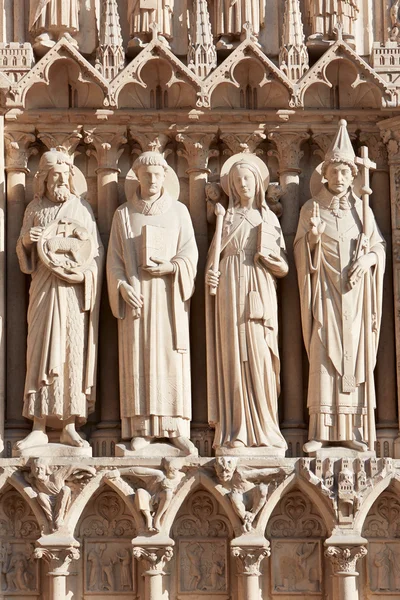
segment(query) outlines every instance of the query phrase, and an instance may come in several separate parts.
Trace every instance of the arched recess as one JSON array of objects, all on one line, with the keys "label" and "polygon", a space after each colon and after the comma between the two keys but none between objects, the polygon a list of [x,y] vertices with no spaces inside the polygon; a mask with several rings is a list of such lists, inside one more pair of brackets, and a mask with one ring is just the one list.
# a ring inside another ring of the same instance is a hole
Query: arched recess
[{"label": "arched recess", "polygon": [[364,563],[366,571],[364,578],[366,585],[366,593],[365,597],[378,599],[400,597],[400,591],[400,483],[394,482],[377,498],[370,510],[364,524],[362,534],[368,541],[368,554]]},{"label": "arched recess", "polygon": [[[382,94],[378,87],[360,75],[355,66],[352,62],[343,58],[338,58],[329,63],[324,72],[324,78],[311,84],[304,93],[304,106],[307,108],[319,108],[342,109],[346,108],[369,109],[380,108],[382,105]],[[328,82],[324,81],[325,77]]]},{"label": "arched recess", "polygon": [[36,519],[29,505],[12,486],[6,485],[0,494],[0,591],[1,597],[28,597],[33,599],[41,597],[40,575],[39,571],[40,563],[34,557],[35,542],[39,539],[41,532]]},{"label": "arched recess", "polygon": [[26,109],[51,108],[59,108],[63,109],[76,108],[103,108],[104,94],[100,87],[95,83],[86,79],[82,74],[80,66],[71,58],[58,58],[49,68],[47,74],[47,82],[36,83],[26,92],[24,105]]},{"label": "arched recess", "polygon": [[184,80],[179,81],[174,73],[172,66],[168,61],[160,58],[153,58],[146,62],[138,74],[138,78],[143,84],[136,82],[130,82],[127,78],[127,84],[122,87],[118,93],[118,108],[125,108],[148,109],[158,110],[165,109],[192,108],[196,106],[196,91]]},{"label": "arched recess", "polygon": [[205,600],[228,600],[235,597],[234,581],[230,548],[230,542],[233,537],[233,528],[226,513],[213,495],[202,486],[189,494],[178,513],[172,529],[172,537],[175,542],[174,558],[171,564],[171,581],[170,598],[201,598]]},{"label": "arched recess", "polygon": [[118,600],[132,600],[136,592],[136,577],[135,566],[132,556],[132,546],[131,541],[137,534],[135,521],[127,505],[119,494],[107,486],[102,486],[90,499],[76,527],[75,536],[81,544],[81,554],[77,570],[78,578],[70,578],[71,591],[74,597],[85,599],[100,600],[118,595]]},{"label": "arched recess", "polygon": [[267,526],[266,535],[271,544],[271,555],[265,563],[262,584],[265,598],[285,600],[292,600],[297,597],[317,600],[325,598],[323,586],[323,543],[327,535],[327,530],[322,517],[317,507],[300,488],[296,487],[282,497],[273,512]]},{"label": "arched recess", "polygon": [[212,108],[250,109],[273,108],[282,108],[282,106],[289,106],[290,95],[288,90],[269,73],[261,62],[252,56],[241,60],[234,68],[231,75],[230,80],[217,85],[212,92],[211,103]]}]

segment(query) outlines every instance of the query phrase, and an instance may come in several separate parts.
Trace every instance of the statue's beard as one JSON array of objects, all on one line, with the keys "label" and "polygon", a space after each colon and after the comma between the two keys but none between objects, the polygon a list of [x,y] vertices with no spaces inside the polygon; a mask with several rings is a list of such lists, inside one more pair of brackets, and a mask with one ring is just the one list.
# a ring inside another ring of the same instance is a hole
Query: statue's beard
[{"label": "statue's beard", "polygon": [[63,203],[67,201],[70,197],[71,193],[68,187],[64,185],[60,185],[55,188],[53,192],[53,201],[57,203]]}]

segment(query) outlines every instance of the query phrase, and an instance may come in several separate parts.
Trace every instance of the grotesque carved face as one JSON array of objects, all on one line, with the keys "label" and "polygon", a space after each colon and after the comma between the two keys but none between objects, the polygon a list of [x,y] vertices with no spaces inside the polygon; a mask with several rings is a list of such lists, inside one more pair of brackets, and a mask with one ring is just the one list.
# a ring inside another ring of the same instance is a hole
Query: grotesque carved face
[{"label": "grotesque carved face", "polygon": [[38,480],[41,481],[47,481],[48,477],[47,469],[47,465],[43,462],[35,462],[33,465],[33,469],[32,469],[34,477]]},{"label": "grotesque carved face", "polygon": [[242,206],[248,206],[250,200],[254,198],[256,190],[256,183],[254,175],[252,171],[245,166],[239,165],[234,167],[233,178],[233,183],[237,192],[239,195]]},{"label": "grotesque carved face", "polygon": [[163,166],[153,165],[142,165],[138,170],[138,177],[140,185],[140,192],[142,199],[156,198],[160,196],[163,186],[165,178],[165,172]]},{"label": "grotesque carved face", "polygon": [[215,468],[218,477],[221,482],[227,482],[231,481],[237,466],[237,461],[232,458],[228,458],[220,457],[216,459]]},{"label": "grotesque carved face", "polygon": [[341,194],[347,191],[352,184],[354,179],[354,177],[350,166],[344,163],[332,163],[327,166],[325,174],[325,177],[328,183],[328,188],[332,194]]},{"label": "grotesque carved face", "polygon": [[49,170],[46,181],[46,195],[52,202],[65,202],[70,196],[70,187],[69,183],[70,171],[70,166],[65,163],[61,164],[57,164]]}]

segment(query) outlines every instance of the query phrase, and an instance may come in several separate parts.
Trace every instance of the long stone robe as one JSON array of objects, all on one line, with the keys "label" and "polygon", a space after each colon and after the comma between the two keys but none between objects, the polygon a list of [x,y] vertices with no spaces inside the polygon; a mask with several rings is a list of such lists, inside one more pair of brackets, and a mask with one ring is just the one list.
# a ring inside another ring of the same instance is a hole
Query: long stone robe
[{"label": "long stone robe", "polygon": [[[366,331],[365,297],[365,280],[364,276],[352,289],[348,283],[348,271],[353,262],[359,236],[362,231],[363,209],[361,200],[351,193],[348,198],[352,209],[339,211],[332,209],[333,196],[325,186],[316,197],[306,202],[301,211],[294,249],[300,293],[304,343],[308,354],[310,366],[308,394],[308,406],[310,415],[309,440],[340,441],[353,440],[368,442],[368,407],[375,408],[375,392],[371,375],[368,371],[366,345],[369,339],[370,369],[375,367],[382,310],[382,291],[385,262],[385,244],[371,211],[373,230],[369,240],[370,252],[376,253],[377,263],[368,273],[372,312]],[[315,249],[311,250],[308,240],[310,221],[314,201],[318,202],[322,221],[326,222],[326,229]]]},{"label": "long stone robe", "polygon": [[309,13],[312,25],[313,33],[321,33],[330,36],[334,35],[334,30],[338,20],[342,22],[343,26],[343,33],[353,35],[353,22],[357,19],[359,11],[358,0],[309,0]]},{"label": "long stone robe", "polygon": [[[36,197],[27,207],[20,236],[17,245],[17,253],[21,270],[32,277],[29,295],[27,352],[27,369],[24,398],[23,416],[31,419],[45,417],[57,421],[76,417],[78,423],[85,422],[89,413],[93,411],[95,399],[98,325],[103,249],[90,204],[72,195],[64,204],[52,202],[45,197]],[[96,256],[84,274],[84,282],[75,284],[67,283],[49,270],[39,258],[35,243],[26,249],[21,241],[25,233],[35,226],[45,227],[60,217],[67,217],[81,223],[97,243]]]},{"label": "long stone robe", "polygon": [[[137,436],[171,437],[180,436],[190,437],[191,403],[191,388],[189,338],[189,315],[190,299],[193,294],[198,255],[193,228],[187,207],[165,194],[151,204],[135,196],[116,211],[113,221],[108,251],[107,272],[110,303],[114,316],[118,319],[120,390],[122,433],[123,440]],[[171,261],[176,267],[175,273],[159,277],[153,276],[143,269],[143,251],[142,230],[145,225],[152,225],[164,229],[165,254],[160,257]],[[139,315],[124,302],[119,289],[122,282],[128,283],[144,296],[143,305]]]},{"label": "long stone robe", "polygon": [[[241,442],[247,447],[264,446],[286,448],[286,443],[279,429],[278,407],[280,363],[278,348],[278,316],[275,278],[260,261],[253,262],[257,249],[258,228],[264,220],[270,228],[275,254],[285,250],[283,235],[277,218],[269,209],[263,208],[263,217],[259,210],[236,209],[233,222],[223,237],[221,246],[220,279],[215,300],[207,292],[206,299],[208,406],[209,422],[215,426],[214,447],[228,446],[233,442]],[[207,269],[212,268],[215,239],[210,248]],[[279,275],[285,275],[287,271],[287,262],[282,257]]]},{"label": "long stone robe", "polygon": [[215,28],[214,34],[217,36],[240,36],[242,33],[243,26],[247,21],[252,25],[253,31],[257,36],[262,26],[264,26],[265,18],[265,0],[237,0],[234,4],[229,0],[216,0],[214,4],[215,8],[214,16]]},{"label": "long stone robe", "polygon": [[30,13],[29,30],[38,33],[45,31],[51,31],[56,30],[57,32],[66,31],[73,34],[79,30],[79,0],[30,0]]},{"label": "long stone robe", "polygon": [[144,0],[128,0],[128,7],[127,16],[130,27],[130,36],[135,37],[136,35],[151,34],[150,24],[153,22],[157,23],[159,34],[169,39],[172,37],[172,13],[174,0]]}]

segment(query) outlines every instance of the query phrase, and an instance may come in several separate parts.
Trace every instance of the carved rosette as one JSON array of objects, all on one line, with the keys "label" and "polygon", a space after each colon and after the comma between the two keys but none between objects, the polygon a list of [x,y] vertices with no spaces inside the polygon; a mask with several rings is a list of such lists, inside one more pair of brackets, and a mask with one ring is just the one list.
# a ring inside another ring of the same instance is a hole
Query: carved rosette
[{"label": "carved rosette", "polygon": [[150,576],[159,575],[165,575],[164,570],[165,566],[173,557],[173,549],[171,546],[157,547],[147,547],[135,546],[133,549],[133,556],[139,561],[143,561],[147,570],[145,574]]},{"label": "carved rosette", "polygon": [[43,559],[49,566],[49,575],[54,577],[63,576],[68,576],[70,564],[75,560],[79,560],[80,556],[80,552],[78,548],[74,547],[51,548],[41,547],[37,547],[34,552],[35,559]]},{"label": "carved rosette", "polygon": [[263,559],[271,555],[269,542],[265,539],[265,545],[260,547],[255,547],[247,546],[243,547],[235,546],[231,547],[231,554],[236,559],[237,573],[240,576],[261,576],[260,566]]},{"label": "carved rosette", "polygon": [[331,560],[333,568],[333,572],[335,576],[358,576],[358,572],[356,570],[357,561],[361,558],[367,555],[367,550],[365,546],[342,547],[336,546],[328,546],[325,551],[325,556]]}]

